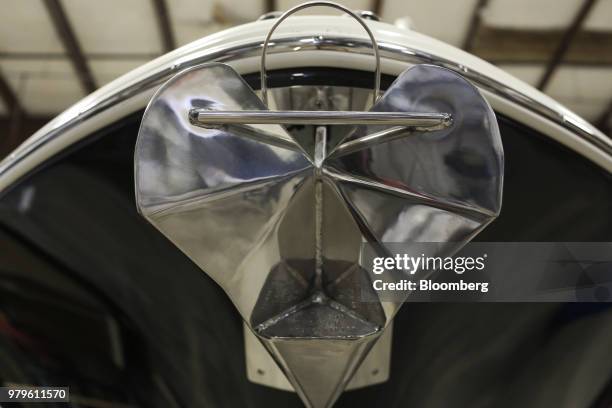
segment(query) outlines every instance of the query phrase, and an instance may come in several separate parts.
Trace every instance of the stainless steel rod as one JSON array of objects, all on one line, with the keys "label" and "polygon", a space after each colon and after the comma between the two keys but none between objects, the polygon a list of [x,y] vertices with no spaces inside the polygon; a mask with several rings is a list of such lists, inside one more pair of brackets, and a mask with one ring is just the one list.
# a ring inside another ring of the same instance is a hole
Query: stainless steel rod
[{"label": "stainless steel rod", "polygon": [[204,109],[192,109],[189,113],[190,120],[193,124],[201,126],[216,126],[230,124],[291,124],[334,125],[387,125],[426,128],[431,130],[444,128],[450,126],[452,122],[451,114],[445,113],[422,113],[388,112],[336,111],[215,111]]},{"label": "stainless steel rod", "polygon": [[262,100],[265,106],[268,107],[268,100],[266,70],[266,62],[267,50],[273,33],[282,22],[291,15],[303,9],[317,6],[321,6],[335,8],[344,12],[353,18],[364,28],[371,40],[376,63],[374,92],[372,93],[373,104],[375,104],[380,94],[381,72],[380,54],[378,45],[375,37],[372,31],[359,15],[344,5],[328,1],[312,1],[295,6],[282,14],[273,25],[267,35],[264,41],[260,66],[261,75],[260,79]]}]

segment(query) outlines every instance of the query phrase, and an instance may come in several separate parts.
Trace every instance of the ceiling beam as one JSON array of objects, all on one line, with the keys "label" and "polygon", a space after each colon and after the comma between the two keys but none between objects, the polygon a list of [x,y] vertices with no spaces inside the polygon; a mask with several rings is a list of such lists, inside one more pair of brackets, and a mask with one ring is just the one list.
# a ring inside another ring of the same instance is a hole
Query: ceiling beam
[{"label": "ceiling beam", "polygon": [[[562,39],[565,31],[559,30],[522,30],[497,28],[481,25],[472,45],[471,53],[495,64],[533,64],[540,65],[549,63],[551,54],[555,51],[556,46]],[[612,31],[589,31],[581,30],[574,37],[572,47],[566,51],[562,64],[597,66],[612,66]]]},{"label": "ceiling beam", "polygon": [[264,0],[264,14],[270,13],[278,10],[277,4],[276,0]]},{"label": "ceiling beam", "polygon": [[381,15],[383,11],[384,7],[384,0],[373,0],[372,5],[372,12],[381,18],[382,18]]},{"label": "ceiling beam", "polygon": [[594,123],[596,127],[600,129],[604,133],[611,137],[612,137],[612,100],[606,109]]},{"label": "ceiling beam", "polygon": [[20,138],[19,133],[22,127],[21,125],[24,115],[23,109],[16,95],[0,71],[0,95],[8,112],[8,117],[3,126],[0,127],[3,133],[0,139],[0,152],[7,149],[7,153],[20,142]]},{"label": "ceiling beam", "polygon": [[[22,122],[29,128],[36,128],[36,129],[40,128],[53,119],[53,117],[47,116],[40,116],[29,116]],[[11,119],[10,116],[6,116],[0,115],[0,129],[5,129],[7,125]]]},{"label": "ceiling beam", "polygon": [[16,115],[0,116],[0,160],[6,156],[26,139],[51,120],[51,117],[34,117],[26,116],[21,113]]},{"label": "ceiling beam", "polygon": [[158,25],[160,35],[164,51],[168,52],[176,48],[176,43],[167,4],[165,0],[152,0],[153,5]]},{"label": "ceiling beam", "polygon": [[474,42],[482,24],[482,13],[483,9],[487,6],[489,0],[479,0],[475,6],[471,16],[470,21],[469,28],[463,41],[462,48],[469,52],[472,50]]},{"label": "ceiling beam", "polygon": [[66,51],[78,77],[82,87],[86,93],[91,93],[97,88],[96,84],[86,59],[82,51],[76,36],[70,24],[66,13],[59,0],[44,0],[46,8],[52,20],[55,29]]},{"label": "ceiling beam", "polygon": [[0,71],[0,97],[4,103],[9,112],[9,114],[16,110],[22,111],[20,103],[16,95],[10,86],[2,73]]},{"label": "ceiling beam", "polygon": [[550,81],[554,73],[558,67],[563,61],[566,54],[572,45],[574,39],[581,28],[589,13],[593,7],[597,0],[584,0],[570,25],[564,33],[559,42],[546,67],[545,71],[538,83],[537,88],[541,90],[544,90]]}]

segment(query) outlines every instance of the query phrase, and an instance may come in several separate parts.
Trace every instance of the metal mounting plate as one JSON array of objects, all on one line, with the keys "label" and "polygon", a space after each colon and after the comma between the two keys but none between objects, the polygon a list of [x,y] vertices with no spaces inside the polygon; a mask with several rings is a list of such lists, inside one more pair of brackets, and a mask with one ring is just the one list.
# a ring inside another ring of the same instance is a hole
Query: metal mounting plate
[{"label": "metal mounting plate", "polygon": [[[247,374],[248,380],[254,383],[282,390],[295,392],[293,387],[260,341],[247,326],[243,324]],[[393,327],[393,323],[391,322],[367,355],[347,385],[346,390],[357,389],[386,382],[389,378]]]}]

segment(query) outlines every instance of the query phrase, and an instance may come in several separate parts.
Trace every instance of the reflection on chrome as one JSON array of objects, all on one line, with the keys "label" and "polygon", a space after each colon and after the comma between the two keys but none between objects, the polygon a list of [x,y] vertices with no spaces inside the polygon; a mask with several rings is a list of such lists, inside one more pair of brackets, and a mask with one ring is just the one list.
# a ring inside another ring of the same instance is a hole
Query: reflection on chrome
[{"label": "reflection on chrome", "polygon": [[[329,407],[345,388],[355,370],[391,322],[401,303],[359,302],[360,284],[368,276],[358,264],[362,242],[374,243],[385,253],[384,242],[445,241],[437,254],[453,253],[471,239],[500,213],[503,178],[503,153],[496,119],[489,105],[469,82],[448,69],[422,64],[403,72],[370,110],[376,112],[449,113],[453,119],[452,125],[434,130],[376,124],[345,126],[230,125],[211,128],[194,126],[187,115],[192,108],[214,111],[267,111],[265,105],[234,70],[224,64],[208,64],[182,72],[164,85],[154,97],[144,115],[136,147],[135,160],[137,206],[144,216],[225,290],[246,323],[276,361],[304,402],[311,407]],[[296,109],[284,91],[271,92],[278,109]],[[315,91],[345,107],[341,89],[326,88]],[[312,97],[312,106],[301,106],[309,111],[330,107],[319,98]],[[352,108],[365,108],[362,97]]]}]

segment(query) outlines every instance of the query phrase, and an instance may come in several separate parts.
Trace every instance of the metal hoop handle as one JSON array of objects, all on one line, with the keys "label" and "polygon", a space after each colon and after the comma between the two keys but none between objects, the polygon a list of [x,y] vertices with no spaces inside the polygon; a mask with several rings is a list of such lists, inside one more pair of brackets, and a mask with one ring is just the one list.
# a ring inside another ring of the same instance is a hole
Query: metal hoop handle
[{"label": "metal hoop handle", "polygon": [[272,35],[281,22],[291,15],[303,9],[318,6],[322,6],[334,8],[343,11],[355,19],[367,32],[371,40],[376,60],[375,79],[375,85],[373,97],[373,104],[375,103],[380,92],[381,74],[380,57],[377,43],[372,32],[360,16],[351,10],[340,4],[328,1],[311,1],[294,7],[282,14],[271,28],[266,37],[263,46],[260,71],[261,71],[261,86],[262,100],[265,106],[268,107],[267,89],[266,80],[267,76],[265,63],[268,46]]}]

